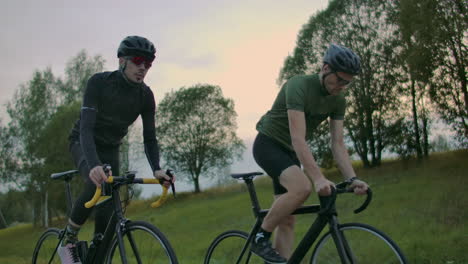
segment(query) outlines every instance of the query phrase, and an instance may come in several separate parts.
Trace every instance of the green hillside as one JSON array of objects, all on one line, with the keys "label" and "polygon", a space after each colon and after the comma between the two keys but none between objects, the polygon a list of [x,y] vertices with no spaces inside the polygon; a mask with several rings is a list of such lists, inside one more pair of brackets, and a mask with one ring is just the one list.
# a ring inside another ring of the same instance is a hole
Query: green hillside
[{"label": "green hillside", "polygon": [[[367,210],[355,216],[351,211],[363,200],[353,195],[345,195],[338,201],[340,222],[361,222],[373,225],[386,233],[396,241],[412,263],[440,263],[449,264],[468,263],[468,195],[467,191],[468,181],[468,150],[431,155],[428,160],[421,162],[413,161],[387,161],[379,168],[366,170],[357,168],[358,175],[369,183],[374,191],[374,201]],[[241,183],[226,188],[211,189],[199,194],[180,194],[176,200],[170,199],[161,209],[151,209],[149,205],[150,201],[134,201],[127,212],[130,219],[150,221],[166,234],[175,249],[181,264],[202,263],[205,252],[213,238],[221,232],[230,229],[249,231],[254,221],[246,188]],[[14,264],[29,263],[35,242],[42,230],[27,224],[0,230],[0,264]],[[268,207],[272,200],[271,182],[265,175],[256,180],[257,190],[262,207]],[[309,215],[298,217],[298,227],[296,232],[299,238],[314,219]],[[90,238],[93,225],[88,223],[81,234],[80,239]],[[337,171],[328,171],[326,176],[338,182],[339,178]],[[317,198],[313,194],[307,203],[315,203]]]}]

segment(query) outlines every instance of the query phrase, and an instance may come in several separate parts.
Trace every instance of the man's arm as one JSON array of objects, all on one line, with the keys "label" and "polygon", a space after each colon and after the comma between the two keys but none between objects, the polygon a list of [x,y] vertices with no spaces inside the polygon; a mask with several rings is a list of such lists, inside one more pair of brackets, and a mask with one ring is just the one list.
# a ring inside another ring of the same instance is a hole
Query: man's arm
[{"label": "man's arm", "polygon": [[[147,158],[153,171],[153,174],[155,178],[159,179],[163,178],[169,181],[171,180],[167,174],[162,170],[159,163],[160,159],[158,143],[156,137],[154,117],[154,112],[149,112],[145,113],[142,113],[143,129],[144,147]],[[169,188],[170,183],[165,181],[164,185]],[[172,181],[173,182],[175,181],[174,177]]]},{"label": "man's arm", "polygon": [[[353,168],[351,164],[350,158],[344,141],[344,135],[343,120],[336,120],[330,119],[330,129],[332,145],[331,149],[335,160],[339,169],[343,175],[347,180],[354,178],[356,175]],[[365,194],[369,185],[363,181],[357,179],[352,182],[351,186],[356,194]]]},{"label": "man's arm", "polygon": [[[155,104],[154,97],[151,91],[149,89],[149,93],[146,97],[147,99],[144,111],[141,114],[143,126],[144,149],[149,163],[153,171],[153,174],[155,178],[159,179],[163,178],[169,181],[171,180],[169,176],[161,169],[160,164],[160,156],[158,142],[156,138],[155,115]],[[170,183],[165,181],[164,186],[169,187]],[[174,182],[176,178],[172,178],[172,182]]]},{"label": "man's arm", "polygon": [[107,178],[101,166],[102,165],[97,153],[94,137],[94,129],[98,108],[98,89],[99,81],[95,75],[88,81],[84,96],[80,116],[80,144],[84,154],[87,163],[90,169],[89,177],[96,186],[100,187],[101,182],[106,180]]},{"label": "man's arm", "polygon": [[153,171],[157,171],[161,169],[159,162],[160,162],[160,157],[158,143],[156,137],[155,125],[154,118],[154,112],[149,112],[145,113],[142,113],[143,131],[144,145],[145,153]]},{"label": "man's arm", "polygon": [[330,187],[334,184],[327,180],[321,172],[319,167],[316,162],[307,144],[305,139],[306,133],[306,125],[304,112],[290,109],[291,110],[287,110],[288,116],[290,133],[291,135],[292,145],[297,156],[302,165],[307,176],[313,181],[316,192],[323,196],[330,195],[331,191]]},{"label": "man's arm", "polygon": [[350,158],[344,141],[344,135],[343,120],[336,120],[330,119],[331,148],[333,155],[339,169],[343,175],[346,179],[350,179],[357,176],[356,175],[353,168],[351,164]]}]

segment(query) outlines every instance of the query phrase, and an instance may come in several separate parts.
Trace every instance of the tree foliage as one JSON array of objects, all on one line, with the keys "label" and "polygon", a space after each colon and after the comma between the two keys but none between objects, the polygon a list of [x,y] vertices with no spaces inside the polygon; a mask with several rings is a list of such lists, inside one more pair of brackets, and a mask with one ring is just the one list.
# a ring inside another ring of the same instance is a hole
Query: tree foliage
[{"label": "tree foliage", "polygon": [[10,134],[18,145],[16,155],[19,170],[18,174],[23,176],[22,182],[32,188],[38,187],[36,184],[34,174],[39,171],[44,162],[35,155],[39,141],[40,136],[57,107],[57,92],[55,84],[56,80],[50,68],[43,71],[36,71],[33,75],[33,79],[26,84],[21,86],[12,99],[7,105],[7,111],[10,116],[11,120],[9,124]]},{"label": "tree foliage", "polygon": [[[32,198],[24,194],[24,192],[19,190],[12,189],[4,193],[0,193],[0,214],[3,214],[3,219],[0,219],[0,222],[4,221],[4,227],[19,222],[29,222],[32,217],[32,208],[30,200]],[[0,223],[0,229],[2,228]]]},{"label": "tree foliage", "polygon": [[318,72],[323,63],[322,58],[325,51],[331,43],[339,43],[352,49],[361,56],[362,73],[349,87],[347,96],[348,102],[347,115],[345,125],[356,152],[367,167],[379,165],[382,152],[389,143],[389,139],[385,137],[388,131],[399,118],[395,114],[400,102],[397,96],[397,80],[400,73],[395,65],[398,58],[395,52],[398,48],[398,42],[395,34],[396,26],[388,22],[391,14],[387,11],[395,6],[389,1],[356,1],[336,0],[331,1],[327,9],[318,13],[310,18],[309,22],[304,26],[298,36],[297,45],[293,55],[287,58],[280,74],[279,83],[298,73],[305,74]]},{"label": "tree foliage", "polygon": [[[419,145],[418,138],[419,132],[418,127],[422,127],[424,153],[427,157],[429,147],[428,132],[426,124],[430,123],[430,111],[439,113],[441,117],[458,132],[459,140],[468,144],[466,125],[467,110],[466,77],[466,59],[467,55],[466,44],[467,36],[466,1],[424,0],[420,1],[412,0],[399,0],[399,8],[396,13],[402,41],[404,48],[401,54],[404,70],[409,75],[410,83],[407,87],[411,93],[414,130],[417,150]],[[433,104],[428,101],[429,97]]]},{"label": "tree foliage", "polygon": [[467,2],[462,0],[440,0],[436,1],[431,1],[430,9],[436,15],[432,18],[437,23],[438,27],[433,29],[431,33],[435,36],[438,49],[433,50],[433,56],[438,58],[438,66],[432,79],[432,84],[430,88],[430,96],[437,107],[437,111],[442,117],[457,133],[459,142],[464,146],[468,146],[468,99],[467,82],[468,50],[467,46],[468,40],[468,33]]},{"label": "tree foliage", "polygon": [[15,174],[16,174],[17,170],[17,165],[15,161],[14,155],[15,145],[14,139],[9,131],[8,127],[3,126],[0,119],[0,183],[10,183],[14,182],[13,179],[17,178]]},{"label": "tree foliage", "polygon": [[[415,154],[419,157],[427,156],[430,149],[431,120],[438,114],[457,132],[459,143],[468,144],[468,130],[467,121],[468,97],[466,80],[467,60],[467,2],[460,0],[400,0],[394,1],[332,0],[326,9],[313,15],[299,33],[293,54],[286,58],[278,79],[278,85],[296,74],[308,74],[318,72],[322,64],[322,56],[329,44],[335,42],[351,48],[361,57],[362,73],[348,88],[348,105],[345,123],[346,130],[355,151],[367,167],[379,165],[384,150],[395,152],[404,157]],[[327,140],[319,140],[314,144],[326,144]],[[319,150],[325,146],[318,146]]]},{"label": "tree foliage", "polygon": [[221,88],[217,86],[200,84],[168,93],[159,104],[157,114],[157,133],[162,152],[162,156],[168,165],[176,170],[178,175],[183,175],[194,184],[194,191],[200,193],[199,176],[212,176],[217,169],[221,169],[229,165],[240,156],[244,148],[242,141],[236,135],[236,114],[233,101],[223,97]]},{"label": "tree foliage", "polygon": [[[52,194],[47,194],[50,187],[50,173],[73,168],[68,152],[67,139],[72,123],[77,119],[79,103],[74,100],[77,93],[82,91],[87,80],[95,71],[102,71],[102,60],[98,55],[93,59],[88,58],[85,52],[80,52],[77,57],[71,59],[66,68],[67,78],[63,80],[54,76],[50,68],[42,71],[35,71],[31,80],[21,86],[7,106],[7,111],[11,120],[8,125],[7,136],[2,134],[2,138],[6,138],[8,142],[13,142],[13,146],[2,143],[0,152],[11,151],[10,159],[6,167],[2,169],[2,174],[7,173],[10,177],[4,181],[14,182],[29,194],[32,199],[35,223],[47,223],[46,219],[41,218],[45,215],[51,216],[50,212],[57,209],[48,206],[48,201],[60,201]],[[47,207],[48,213],[44,213]]]},{"label": "tree foliage", "polygon": [[103,66],[105,61],[101,55],[97,55],[93,57],[89,57],[86,50],[81,50],[76,56],[70,59],[67,63],[65,70],[65,79],[58,82],[58,88],[62,93],[64,95],[63,102],[65,104],[81,100],[88,80],[92,75],[103,70]]}]

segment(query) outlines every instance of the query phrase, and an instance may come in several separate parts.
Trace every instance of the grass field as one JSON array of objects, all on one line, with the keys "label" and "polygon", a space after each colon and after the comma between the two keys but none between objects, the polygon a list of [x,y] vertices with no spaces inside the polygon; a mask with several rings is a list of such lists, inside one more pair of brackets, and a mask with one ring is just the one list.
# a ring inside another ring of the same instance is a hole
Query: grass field
[{"label": "grass field", "polygon": [[[357,216],[351,211],[361,202],[361,198],[351,195],[344,196],[338,201],[340,222],[360,222],[372,225],[388,234],[403,250],[411,263],[434,263],[453,264],[468,263],[468,150],[458,151],[431,155],[429,159],[422,162],[414,161],[387,161],[381,167],[373,169],[357,169],[358,175],[369,183],[374,191],[374,201],[367,210]],[[240,183],[228,187],[208,190],[200,194],[180,194],[176,200],[170,199],[161,209],[151,209],[149,205],[150,201],[134,201],[128,209],[127,216],[131,219],[149,221],[158,227],[168,238],[175,249],[181,264],[203,263],[204,254],[212,239],[218,234],[229,229],[249,230],[254,221],[246,188]],[[27,224],[0,230],[0,264],[15,264],[30,263],[35,242],[43,230]],[[255,180],[260,202],[263,208],[267,208],[272,201],[271,182],[265,175]],[[297,237],[301,237],[314,218],[309,215],[298,217]],[[80,234],[81,239],[89,239],[94,225],[87,223]],[[329,171],[325,174],[334,181],[339,181],[339,174],[335,171]],[[306,203],[316,203],[317,198],[313,195]]]}]

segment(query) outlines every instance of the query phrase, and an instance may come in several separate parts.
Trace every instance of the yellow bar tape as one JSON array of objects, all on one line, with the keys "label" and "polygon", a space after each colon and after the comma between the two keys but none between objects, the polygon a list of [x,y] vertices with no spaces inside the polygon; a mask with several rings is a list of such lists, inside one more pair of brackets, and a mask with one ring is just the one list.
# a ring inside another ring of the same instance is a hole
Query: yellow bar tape
[{"label": "yellow bar tape", "polygon": [[[107,197],[101,197],[102,190],[101,187],[98,187],[93,197],[90,201],[86,202],[85,205],[86,208],[90,208],[96,205],[96,203],[97,203],[103,199],[107,199]],[[162,194],[159,199],[151,204],[151,207],[154,208],[160,207],[167,199],[168,190],[169,189],[164,186],[162,186],[163,190]],[[161,182],[157,179],[153,178],[144,178],[143,181],[144,184],[158,184]],[[105,181],[108,183],[113,183],[114,179],[113,176],[109,176],[107,180]]]},{"label": "yellow bar tape", "polygon": [[159,199],[151,204],[151,207],[154,208],[160,207],[166,200],[167,198],[168,188],[164,186],[162,186],[163,190],[163,192]]},{"label": "yellow bar tape", "polygon": [[94,206],[97,202],[101,195],[101,187],[97,187],[96,190],[96,191],[93,197],[90,201],[86,202],[85,205],[86,208],[90,208]]},{"label": "yellow bar tape", "polygon": [[160,183],[158,179],[152,178],[143,178],[143,183],[146,184],[158,184]]}]

